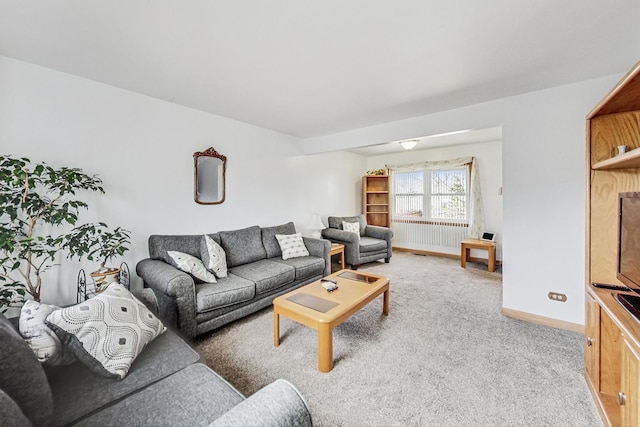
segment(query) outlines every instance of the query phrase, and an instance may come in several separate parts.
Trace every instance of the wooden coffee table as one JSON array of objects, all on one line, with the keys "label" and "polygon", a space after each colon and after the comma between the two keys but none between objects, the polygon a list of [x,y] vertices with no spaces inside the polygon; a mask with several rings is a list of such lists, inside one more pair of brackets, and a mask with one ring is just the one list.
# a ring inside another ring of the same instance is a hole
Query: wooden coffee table
[{"label": "wooden coffee table", "polygon": [[330,293],[323,288],[320,280],[275,298],[273,302],[274,312],[274,346],[278,347],[280,342],[279,317],[281,315],[314,329],[318,332],[318,369],[322,372],[329,372],[333,367],[333,329],[381,294],[383,294],[383,314],[388,316],[389,308],[389,279],[379,275],[343,269],[326,277],[337,280],[338,289]]}]

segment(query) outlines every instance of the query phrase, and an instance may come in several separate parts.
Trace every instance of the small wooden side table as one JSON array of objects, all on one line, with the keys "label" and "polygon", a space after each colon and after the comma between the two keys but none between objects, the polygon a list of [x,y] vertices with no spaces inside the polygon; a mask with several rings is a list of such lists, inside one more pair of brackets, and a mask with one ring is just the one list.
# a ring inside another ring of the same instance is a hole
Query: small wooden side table
[{"label": "small wooden side table", "polygon": [[332,255],[336,255],[340,254],[341,256],[341,261],[340,268],[342,269],[346,268],[345,265],[345,259],[344,250],[345,246],[342,244],[333,243],[332,242],[331,247],[329,254],[331,260]]},{"label": "small wooden side table", "polygon": [[487,250],[488,254],[488,272],[495,272],[496,256],[496,246],[495,242],[485,241],[478,239],[468,238],[461,241],[461,267],[466,269],[466,262],[469,257],[470,251],[472,249],[476,249]]}]

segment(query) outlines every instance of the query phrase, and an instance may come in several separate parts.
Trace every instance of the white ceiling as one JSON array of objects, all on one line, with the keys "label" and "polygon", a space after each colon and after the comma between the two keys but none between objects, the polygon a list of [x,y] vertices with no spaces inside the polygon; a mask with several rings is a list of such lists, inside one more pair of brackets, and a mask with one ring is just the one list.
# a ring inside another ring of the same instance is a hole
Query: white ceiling
[{"label": "white ceiling", "polygon": [[303,138],[329,134],[435,112],[548,87],[625,72],[640,58],[640,1],[636,0],[439,0],[327,0],[319,1],[297,0],[111,0],[0,0],[0,54]]},{"label": "white ceiling", "polygon": [[[420,150],[449,146],[470,144],[497,141],[502,141],[502,126],[497,127],[482,129],[467,129],[438,135],[422,136],[411,138],[417,142],[415,147],[410,149],[412,152]],[[387,143],[361,147],[347,150],[364,156],[374,156],[406,151],[400,144],[401,141],[393,141]]]}]

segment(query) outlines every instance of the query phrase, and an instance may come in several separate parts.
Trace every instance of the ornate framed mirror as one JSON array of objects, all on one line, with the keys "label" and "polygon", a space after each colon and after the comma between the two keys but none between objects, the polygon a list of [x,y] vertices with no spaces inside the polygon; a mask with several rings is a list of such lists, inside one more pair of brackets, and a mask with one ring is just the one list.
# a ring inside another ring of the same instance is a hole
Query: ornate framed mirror
[{"label": "ornate framed mirror", "polygon": [[220,204],[224,202],[225,198],[225,187],[226,156],[219,153],[212,147],[210,147],[202,152],[195,152],[193,156],[194,158],[194,199],[197,204]]}]

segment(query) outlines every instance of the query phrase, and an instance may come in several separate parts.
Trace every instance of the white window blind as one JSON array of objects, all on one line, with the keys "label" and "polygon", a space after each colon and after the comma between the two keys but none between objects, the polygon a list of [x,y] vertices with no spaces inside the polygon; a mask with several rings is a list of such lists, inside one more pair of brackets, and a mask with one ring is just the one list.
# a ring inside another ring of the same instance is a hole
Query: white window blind
[{"label": "white window blind", "polygon": [[394,232],[394,246],[431,251],[454,253],[459,252],[460,241],[466,237],[477,235],[484,225],[478,173],[474,158],[465,158],[446,161],[428,162],[409,165],[387,165],[391,172],[392,186],[392,228]]}]

